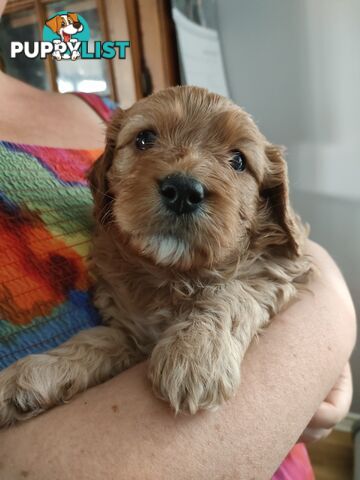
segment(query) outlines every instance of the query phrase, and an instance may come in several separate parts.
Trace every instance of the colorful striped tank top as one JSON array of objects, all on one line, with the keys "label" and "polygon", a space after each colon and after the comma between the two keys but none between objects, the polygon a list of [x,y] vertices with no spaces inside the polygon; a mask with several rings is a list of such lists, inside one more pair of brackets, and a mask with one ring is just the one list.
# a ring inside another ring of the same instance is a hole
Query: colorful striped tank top
[{"label": "colorful striped tank top", "polygon": [[[87,171],[103,150],[86,150],[53,148],[0,141],[0,370],[27,354],[42,352],[58,346],[80,330],[99,324],[99,317],[91,303],[89,293],[90,282],[86,267],[86,261],[92,224],[92,200],[85,176]],[[94,94],[77,94],[98,113],[105,122],[110,118],[112,110],[116,106]]]}]

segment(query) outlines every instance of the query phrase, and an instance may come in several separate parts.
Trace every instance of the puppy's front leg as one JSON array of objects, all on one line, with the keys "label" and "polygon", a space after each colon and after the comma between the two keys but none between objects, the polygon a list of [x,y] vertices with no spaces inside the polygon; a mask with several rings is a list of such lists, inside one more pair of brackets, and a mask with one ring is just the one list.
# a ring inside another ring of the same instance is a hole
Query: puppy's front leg
[{"label": "puppy's front leg", "polygon": [[90,387],[105,381],[119,372],[140,360],[135,352],[129,344],[125,336],[120,330],[104,326],[100,326],[79,333],[57,348],[45,354],[31,355],[20,360],[0,373],[0,426],[8,425],[16,421],[28,419],[58,404],[68,401],[76,394],[85,390]]},{"label": "puppy's front leg", "polygon": [[175,324],[167,329],[152,353],[149,373],[155,392],[163,399],[169,401],[176,412],[185,411],[195,414],[199,409],[213,409],[236,393],[240,380],[240,368],[242,359],[254,335],[268,320],[268,313],[258,305],[258,303],[244,292],[240,299],[241,287],[235,281],[233,285],[215,294],[211,289],[201,297],[201,301],[194,307],[186,318],[177,319]]}]

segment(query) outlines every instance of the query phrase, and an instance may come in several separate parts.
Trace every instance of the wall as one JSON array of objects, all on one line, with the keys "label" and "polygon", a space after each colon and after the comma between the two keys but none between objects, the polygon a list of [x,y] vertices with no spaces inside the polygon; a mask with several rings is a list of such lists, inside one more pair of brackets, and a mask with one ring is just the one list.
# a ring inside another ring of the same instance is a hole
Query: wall
[{"label": "wall", "polygon": [[[360,311],[360,58],[360,2],[356,0],[251,0],[218,0],[218,21],[228,80],[232,98],[252,114],[264,133],[272,142],[286,145],[294,206],[303,218],[312,225],[312,238],[326,247],[340,266],[350,287],[359,317]],[[352,410],[360,413],[360,347],[358,343],[352,359],[355,388]]]}]

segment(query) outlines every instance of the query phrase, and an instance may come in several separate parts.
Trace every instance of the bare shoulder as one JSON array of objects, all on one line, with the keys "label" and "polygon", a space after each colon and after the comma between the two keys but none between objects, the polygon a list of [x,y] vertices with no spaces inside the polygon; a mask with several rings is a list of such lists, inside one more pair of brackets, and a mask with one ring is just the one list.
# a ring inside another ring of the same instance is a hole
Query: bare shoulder
[{"label": "bare shoulder", "polygon": [[81,149],[102,148],[104,144],[105,125],[92,108],[79,98],[74,95],[64,94],[40,90],[10,77],[0,77],[0,83],[1,87],[0,92],[1,108],[5,115],[1,115],[0,124],[0,139],[12,142],[63,148],[77,148]]}]

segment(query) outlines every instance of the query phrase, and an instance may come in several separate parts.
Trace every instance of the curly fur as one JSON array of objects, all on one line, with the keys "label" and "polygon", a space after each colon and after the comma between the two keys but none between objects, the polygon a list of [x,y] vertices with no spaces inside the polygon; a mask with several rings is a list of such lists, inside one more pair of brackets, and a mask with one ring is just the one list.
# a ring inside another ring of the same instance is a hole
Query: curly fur
[{"label": "curly fur", "polygon": [[[81,332],[63,345],[47,354],[30,356],[18,362],[0,374],[0,425],[28,418],[70,398],[77,393],[106,380],[138,361],[150,357],[149,377],[158,396],[170,402],[176,412],[215,408],[234,394],[239,387],[241,362],[251,341],[278,311],[295,297],[300,286],[305,284],[311,269],[309,260],[302,252],[307,233],[289,203],[286,165],[281,148],[270,144],[260,132],[249,115],[225,98],[196,87],[178,87],[162,91],[142,100],[126,111],[119,110],[108,129],[106,150],[93,168],[89,177],[94,199],[96,227],[91,258],[91,269],[96,279],[95,303],[103,317],[104,326]],[[158,190],[158,180],[174,172],[186,172],[205,184],[208,194],[199,214],[176,217],[164,209]],[[154,147],[144,151],[136,150],[134,140],[139,132],[148,128],[158,133]],[[231,152],[239,148],[247,157],[247,169],[243,172],[235,172],[230,165]]]}]

